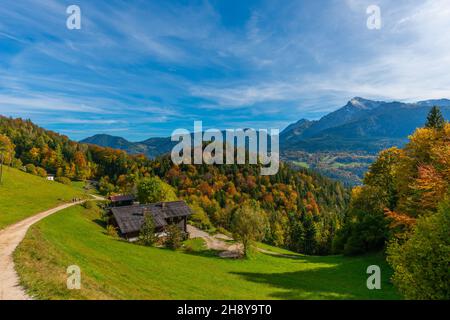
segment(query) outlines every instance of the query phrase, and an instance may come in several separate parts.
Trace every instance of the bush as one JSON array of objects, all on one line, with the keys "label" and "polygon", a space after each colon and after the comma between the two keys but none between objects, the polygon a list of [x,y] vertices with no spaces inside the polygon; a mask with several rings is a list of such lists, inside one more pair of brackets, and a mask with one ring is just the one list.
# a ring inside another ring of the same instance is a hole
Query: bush
[{"label": "bush", "polygon": [[65,185],[71,185],[71,180],[69,178],[65,177],[57,177],[56,176],[55,181],[61,183]]},{"label": "bush", "polygon": [[394,269],[393,282],[406,299],[424,299],[429,300],[433,299],[450,300],[450,268],[450,200],[446,200],[441,205],[437,213],[430,216],[425,216],[418,218],[412,235],[403,245],[397,240],[392,241],[389,245],[387,251],[388,255],[387,260]]},{"label": "bush", "polygon": [[112,237],[116,238],[118,237],[118,233],[116,228],[112,225],[110,224],[108,225],[107,226],[106,231],[107,235],[108,235]]},{"label": "bush", "polygon": [[20,169],[23,167],[23,164],[21,160],[16,158],[15,157],[12,161],[11,165],[13,168]]},{"label": "bush", "polygon": [[47,175],[47,171],[44,169],[40,167],[36,167],[36,175],[37,175],[41,177],[46,177]]},{"label": "bush", "polygon": [[183,239],[183,236],[181,231],[177,225],[175,225],[171,224],[166,227],[165,231],[167,235],[166,239],[165,244],[167,247],[175,250],[181,247]]},{"label": "bush", "polygon": [[191,253],[196,252],[200,252],[206,250],[207,248],[205,240],[201,238],[196,238],[192,239],[189,239],[184,242],[184,250],[187,252]]},{"label": "bush", "polygon": [[37,171],[36,172],[36,167],[32,164],[28,164],[24,167],[26,168],[26,172],[30,174],[36,175]]},{"label": "bush", "polygon": [[86,201],[81,205],[86,209],[92,210],[91,209],[97,208],[97,203],[96,205],[95,201]]},{"label": "bush", "polygon": [[198,205],[197,204],[194,204],[190,205],[191,210],[192,208],[193,213],[189,218],[190,223],[196,227],[205,230],[210,231],[213,227],[213,226],[208,216],[204,210]]}]

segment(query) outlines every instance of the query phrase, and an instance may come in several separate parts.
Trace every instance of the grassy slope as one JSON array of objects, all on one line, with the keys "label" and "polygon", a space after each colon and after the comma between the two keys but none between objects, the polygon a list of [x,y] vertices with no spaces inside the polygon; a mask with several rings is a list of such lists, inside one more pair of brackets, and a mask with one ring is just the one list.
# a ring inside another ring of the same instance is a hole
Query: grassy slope
[{"label": "grassy slope", "polygon": [[3,181],[0,187],[0,229],[23,219],[29,216],[54,207],[63,202],[69,201],[74,197],[78,197],[83,194],[81,189],[78,189],[55,182],[47,181],[46,179],[25,173],[19,170],[8,167],[4,167],[3,174]]},{"label": "grassy slope", "polygon": [[[31,228],[25,239],[15,253],[15,261],[23,284],[31,294],[42,299],[193,299],[392,299],[399,298],[389,281],[390,273],[381,256],[376,255],[354,258],[345,258],[340,256],[326,257],[309,257],[298,255],[282,250],[284,254],[292,254],[288,256],[272,256],[261,253],[256,254],[251,260],[238,260],[222,259],[207,251],[200,251],[202,246],[198,241],[191,242],[190,247],[194,252],[175,252],[165,249],[143,247],[115,239],[106,235],[98,222],[98,213],[78,207],[73,207],[43,220]],[[379,264],[382,269],[382,290],[369,291],[366,287],[366,267],[372,264]],[[74,264],[80,266],[82,274],[82,290],[67,290],[65,269]]]}]

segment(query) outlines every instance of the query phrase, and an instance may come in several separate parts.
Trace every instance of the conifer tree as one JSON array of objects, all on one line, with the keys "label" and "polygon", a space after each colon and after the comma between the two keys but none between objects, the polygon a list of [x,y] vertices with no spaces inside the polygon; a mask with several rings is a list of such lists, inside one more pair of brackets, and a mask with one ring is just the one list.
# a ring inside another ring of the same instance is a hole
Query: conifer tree
[{"label": "conifer tree", "polygon": [[439,130],[443,128],[445,124],[445,121],[443,116],[438,106],[433,106],[430,111],[427,117],[427,121],[425,125],[425,127],[430,128],[439,129]]}]

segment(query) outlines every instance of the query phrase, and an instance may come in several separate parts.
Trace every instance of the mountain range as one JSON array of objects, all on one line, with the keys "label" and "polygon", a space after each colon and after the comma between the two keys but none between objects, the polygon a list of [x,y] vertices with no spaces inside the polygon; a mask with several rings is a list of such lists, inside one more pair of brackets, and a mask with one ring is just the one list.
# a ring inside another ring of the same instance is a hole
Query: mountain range
[{"label": "mountain range", "polygon": [[430,108],[435,105],[439,106],[445,118],[450,119],[450,100],[446,99],[421,101],[416,103],[373,101],[357,97],[350,100],[346,105],[316,121],[311,121],[304,119],[288,126],[280,135],[280,142],[283,151],[294,150],[303,150],[311,152],[322,151],[360,151],[375,153],[387,147],[394,146],[400,146],[407,141],[407,137],[418,127],[423,126]]},{"label": "mountain range", "polygon": [[[432,106],[439,106],[445,119],[450,119],[450,99],[429,100],[412,103],[376,101],[355,97],[344,106],[324,116],[318,120],[312,120],[302,119],[286,127],[280,134],[280,153],[282,158],[305,167],[315,168],[330,176],[352,184],[359,183],[363,174],[373,159],[375,154],[381,150],[393,146],[401,146],[407,141],[407,137],[417,128],[424,125],[429,111]],[[152,138],[139,142],[131,142],[123,138],[104,134],[98,134],[80,141],[82,143],[95,144],[101,146],[120,149],[132,154],[144,154],[150,158],[170,152],[173,147],[177,142],[172,142],[170,137]]]},{"label": "mountain range", "polygon": [[98,145],[104,147],[108,147],[123,150],[131,154],[145,154],[147,157],[152,158],[170,152],[173,147],[177,142],[172,142],[170,137],[162,138],[150,138],[144,141],[140,142],[131,142],[121,137],[104,134],[98,134],[80,141],[80,143],[93,144]]},{"label": "mountain range", "polygon": [[[394,145],[401,145],[407,140],[407,136],[417,128],[423,126],[430,108],[435,105],[439,106],[445,118],[450,119],[450,99],[429,100],[413,103],[392,102],[376,101],[355,97],[344,106],[326,115],[319,120],[312,120],[302,119],[286,127],[280,134],[281,153],[291,150],[300,150],[309,152],[346,151],[378,152],[384,148]],[[80,141],[82,143],[92,144],[124,150],[132,154],[142,153],[150,157],[154,157],[169,152],[176,143],[171,141],[170,137],[150,138],[140,142],[131,142],[121,137],[104,134],[98,134]]]}]

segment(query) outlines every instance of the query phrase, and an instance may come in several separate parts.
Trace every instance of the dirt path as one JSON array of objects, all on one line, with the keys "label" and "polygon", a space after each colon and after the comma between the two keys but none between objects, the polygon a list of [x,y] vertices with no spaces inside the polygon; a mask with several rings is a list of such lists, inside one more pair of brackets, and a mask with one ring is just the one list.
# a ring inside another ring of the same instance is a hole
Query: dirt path
[{"label": "dirt path", "polygon": [[233,239],[223,234],[219,234],[211,235],[191,225],[187,225],[187,230],[189,233],[190,238],[200,238],[204,239],[206,244],[207,248],[212,250],[221,251],[220,256],[226,258],[235,258],[240,256],[242,249],[240,244],[232,244],[225,242],[228,240],[233,240]]},{"label": "dirt path", "polygon": [[30,217],[6,228],[0,231],[0,300],[29,300],[31,299],[19,285],[19,279],[14,267],[13,257],[13,253],[16,248],[23,239],[30,226],[42,219],[52,214],[72,206],[82,203],[83,201],[65,204]]},{"label": "dirt path", "polygon": [[[232,244],[225,242],[233,239],[223,234],[219,234],[211,235],[191,225],[187,225],[187,229],[190,238],[201,238],[205,240],[207,248],[213,250],[221,251],[222,252],[218,255],[224,258],[237,258],[241,256],[243,251],[242,245],[238,243]],[[292,257],[292,255],[284,254],[276,252],[269,251],[261,248],[256,248],[259,252],[275,256]]]},{"label": "dirt path", "polygon": [[90,194],[91,197],[93,197],[92,201],[93,200],[100,201],[104,201],[107,199],[102,196],[94,195],[95,194]]}]

